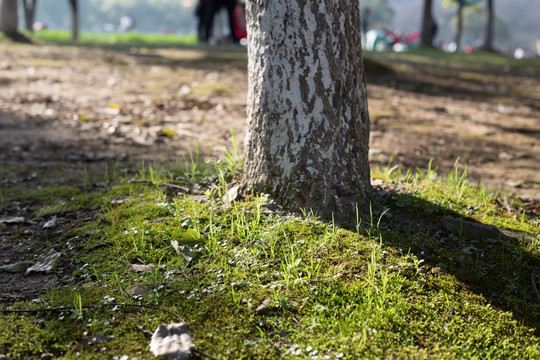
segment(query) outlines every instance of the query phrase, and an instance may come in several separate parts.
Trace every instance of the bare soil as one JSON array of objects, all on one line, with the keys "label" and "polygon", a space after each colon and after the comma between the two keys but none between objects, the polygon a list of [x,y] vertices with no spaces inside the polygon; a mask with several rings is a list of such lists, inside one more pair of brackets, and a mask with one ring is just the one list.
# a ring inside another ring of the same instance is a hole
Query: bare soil
[{"label": "bare soil", "polygon": [[[115,163],[125,170],[140,160],[184,160],[198,149],[203,156],[220,157],[231,144],[231,129],[235,133],[241,151],[244,136],[247,81],[245,49],[237,48],[151,49],[125,47],[112,49],[8,44],[0,44],[0,166],[3,188],[21,185],[30,188],[54,184],[80,185],[84,171],[95,173]],[[368,72],[369,104],[372,124],[370,157],[372,167],[385,167],[389,164],[399,164],[407,168],[426,168],[431,158],[442,174],[451,170],[457,158],[468,165],[468,179],[493,191],[501,191],[519,196],[528,206],[530,215],[537,215],[540,184],[540,69],[511,72],[454,71],[419,65],[397,64],[396,68],[409,67],[390,73]],[[59,224],[54,233],[42,227],[51,218],[35,218],[27,207],[10,202],[8,197],[0,216],[22,216],[26,221],[15,224],[0,224],[0,266],[24,260],[28,252],[38,253],[54,247],[59,252],[68,245],[58,242],[64,230],[93,219],[93,214],[59,214]],[[32,275],[32,281],[20,274],[0,274],[0,303],[28,297],[59,284],[71,282],[70,272],[67,267],[62,273]]]},{"label": "bare soil", "polygon": [[[130,158],[172,159],[188,155],[198,144],[205,155],[219,156],[231,145],[230,130],[234,130],[241,149],[245,130],[245,113],[247,84],[245,51],[233,48],[211,49],[137,49],[133,48],[101,49],[51,46],[4,45],[0,45],[0,160],[42,167],[56,161],[71,167],[81,163],[123,160]],[[369,103],[372,124],[371,141],[372,167],[398,163],[408,167],[425,168],[431,158],[443,173],[449,171],[458,157],[468,165],[469,178],[493,191],[502,190],[528,198],[538,198],[540,185],[540,120],[537,114],[540,107],[540,70],[532,69],[528,73],[463,71],[442,71],[418,64],[419,69],[389,75],[370,74],[368,65]]]}]

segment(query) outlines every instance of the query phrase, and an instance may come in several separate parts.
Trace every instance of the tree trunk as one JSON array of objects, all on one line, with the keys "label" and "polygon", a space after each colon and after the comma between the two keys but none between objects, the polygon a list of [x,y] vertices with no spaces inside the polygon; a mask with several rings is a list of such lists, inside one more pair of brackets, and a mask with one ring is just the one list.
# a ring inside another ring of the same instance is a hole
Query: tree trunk
[{"label": "tree trunk", "polygon": [[248,97],[248,129],[245,152],[246,162],[243,181],[244,187],[258,193],[268,193],[285,206],[294,210],[306,210],[326,219],[334,217],[337,222],[352,222],[357,208],[362,214],[368,209],[371,197],[370,174],[368,159],[369,121],[364,70],[362,61],[359,2],[346,0],[253,0],[247,2],[249,92]]},{"label": "tree trunk", "polygon": [[455,52],[457,52],[461,51],[461,44],[463,29],[463,11],[464,5],[460,2],[458,6],[457,21],[456,43],[456,48]]},{"label": "tree trunk", "polygon": [[35,13],[37,2],[37,0],[31,0],[31,3],[29,2],[30,0],[23,0],[24,11],[25,19],[25,26],[28,31],[33,32],[33,26],[35,17]]},{"label": "tree trunk", "polygon": [[72,11],[72,40],[74,41],[78,41],[79,37],[79,21],[78,4],[78,0],[70,0],[70,3]]},{"label": "tree trunk", "polygon": [[10,35],[17,33],[18,27],[18,13],[17,0],[3,0],[2,5],[0,17],[0,31]]},{"label": "tree trunk", "polygon": [[493,0],[487,0],[487,22],[483,50],[488,51],[494,51],[493,43],[494,33],[494,4]]},{"label": "tree trunk", "polygon": [[424,0],[423,14],[422,23],[422,31],[421,44],[422,46],[431,47],[433,46],[434,34],[434,19],[432,13],[432,0]]}]

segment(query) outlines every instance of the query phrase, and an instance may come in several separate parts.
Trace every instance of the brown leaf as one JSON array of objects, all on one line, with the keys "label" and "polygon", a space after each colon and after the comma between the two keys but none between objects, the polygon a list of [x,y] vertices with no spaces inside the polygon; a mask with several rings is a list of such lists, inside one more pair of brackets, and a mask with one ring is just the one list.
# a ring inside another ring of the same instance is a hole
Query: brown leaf
[{"label": "brown leaf", "polygon": [[166,265],[147,264],[148,265],[138,264],[132,264],[128,266],[132,271],[139,272],[146,272],[150,273],[155,271],[157,269],[166,267],[164,266]]}]

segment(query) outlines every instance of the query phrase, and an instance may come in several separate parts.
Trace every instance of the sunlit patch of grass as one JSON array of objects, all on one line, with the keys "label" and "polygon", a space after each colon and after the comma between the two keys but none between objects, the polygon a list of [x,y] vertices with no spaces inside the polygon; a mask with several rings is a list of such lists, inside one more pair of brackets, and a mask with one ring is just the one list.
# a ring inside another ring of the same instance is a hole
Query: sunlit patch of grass
[{"label": "sunlit patch of grass", "polygon": [[[103,357],[114,355],[148,357],[148,340],[138,327],[151,330],[172,320],[168,314],[151,309],[87,309],[82,306],[114,302],[152,304],[177,312],[184,318],[198,348],[218,358],[250,359],[257,358],[481,358],[539,358],[538,333],[540,305],[536,304],[528,282],[532,266],[539,266],[540,229],[530,219],[509,213],[499,205],[494,194],[468,186],[465,168],[458,162],[449,176],[439,176],[431,162],[425,171],[403,171],[398,167],[374,170],[373,175],[392,188],[383,203],[372,203],[371,219],[358,220],[358,226],[352,230],[325,223],[312,216],[285,216],[267,196],[249,196],[241,201],[229,195],[232,176],[242,161],[233,149],[221,163],[203,161],[195,150],[187,163],[143,164],[135,179],[101,191],[103,199],[126,197],[120,202],[106,202],[102,217],[85,229],[89,237],[83,246],[87,250],[76,260],[75,283],[42,296],[39,304],[20,302],[15,308],[80,304],[74,311],[27,316],[1,315],[0,353],[10,357],[37,356],[45,352],[61,356]],[[528,234],[526,239],[507,238],[466,240],[445,231],[439,224],[447,215],[472,219]],[[80,341],[84,333],[114,335],[115,340],[98,346],[99,350],[67,346]],[[197,187],[197,197],[183,191],[172,195],[163,191],[163,185],[173,183],[185,189]],[[37,318],[46,318],[43,329],[62,328],[55,337],[41,330],[30,332]],[[131,270],[131,264],[151,264],[164,266],[145,273]],[[135,296],[128,293],[137,284],[147,290]],[[182,254],[175,250],[172,239],[185,247]],[[256,310],[265,301],[266,309]]]},{"label": "sunlit patch of grass", "polygon": [[[128,32],[124,33],[111,33],[81,32],[78,44],[87,45],[160,45],[194,45],[197,41],[196,36],[192,35],[159,34],[151,33]],[[33,34],[34,37],[42,41],[57,43],[61,44],[66,43],[73,43],[71,32],[66,30],[42,30]]]}]

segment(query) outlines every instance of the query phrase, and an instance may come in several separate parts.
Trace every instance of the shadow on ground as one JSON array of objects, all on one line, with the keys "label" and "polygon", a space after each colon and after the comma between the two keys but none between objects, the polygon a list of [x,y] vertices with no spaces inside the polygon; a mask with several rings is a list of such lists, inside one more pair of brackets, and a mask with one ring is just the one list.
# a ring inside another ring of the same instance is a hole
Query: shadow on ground
[{"label": "shadow on ground", "polygon": [[535,271],[540,268],[540,258],[530,253],[527,249],[539,237],[531,234],[482,224],[449,209],[404,192],[392,186],[381,185],[374,187],[374,219],[381,218],[379,227],[383,243],[387,246],[393,247],[405,254],[409,252],[424,260],[433,276],[444,272],[457,278],[464,286],[456,291],[472,292],[485,298],[488,303],[512,314],[517,321],[535,330],[535,335],[540,333],[540,296],[536,288],[540,278]]}]

